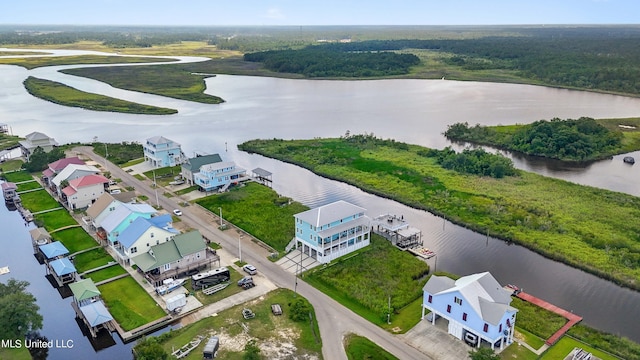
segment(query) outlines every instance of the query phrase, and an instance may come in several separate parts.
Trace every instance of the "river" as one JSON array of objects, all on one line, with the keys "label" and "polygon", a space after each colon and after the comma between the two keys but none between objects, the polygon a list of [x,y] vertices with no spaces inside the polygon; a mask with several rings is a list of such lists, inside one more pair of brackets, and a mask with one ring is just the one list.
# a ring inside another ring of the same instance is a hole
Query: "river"
[{"label": "river", "polygon": [[[259,166],[274,173],[274,190],[310,206],[317,206],[339,199],[345,199],[365,208],[370,216],[388,213],[402,215],[423,232],[425,245],[439,254],[429,262],[438,269],[462,275],[490,270],[500,283],[515,283],[531,293],[582,316],[587,324],[640,342],[637,324],[640,319],[640,293],[619,287],[578,270],[544,258],[528,250],[459,227],[427,213],[367,194],[351,186],[321,178],[303,169],[277,161],[236,151],[236,144],[255,138],[281,138],[286,139],[340,136],[348,130],[352,133],[373,133],[381,137],[438,148],[451,145],[442,135],[447,125],[460,121],[483,125],[525,123],[541,119],[590,117],[599,118],[633,117],[640,115],[640,99],[526,85],[428,80],[314,81],[221,75],[207,79],[207,92],[224,98],[227,102],[219,105],[205,105],[113,89],[91,80],[72,77],[44,68],[29,71],[15,66],[0,66],[0,118],[11,126],[13,132],[23,136],[32,131],[40,131],[56,138],[58,142],[90,142],[95,135],[103,142],[142,141],[151,136],[163,135],[181,143],[187,156],[197,153],[220,153],[225,160],[232,160],[249,170]],[[70,83],[84,90],[97,89],[103,94],[149,104],[176,108],[180,113],[167,116],[112,114],[63,107],[31,97],[20,84],[29,75]],[[640,196],[639,166],[628,166],[618,157],[580,167],[533,159],[512,157],[519,168],[576,182]]]}]

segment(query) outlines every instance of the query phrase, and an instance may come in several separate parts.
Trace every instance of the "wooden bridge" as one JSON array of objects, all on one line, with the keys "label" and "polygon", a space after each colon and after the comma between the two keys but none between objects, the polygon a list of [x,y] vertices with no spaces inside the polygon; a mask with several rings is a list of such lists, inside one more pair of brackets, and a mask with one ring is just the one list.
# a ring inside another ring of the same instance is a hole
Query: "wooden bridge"
[{"label": "wooden bridge", "polygon": [[574,325],[582,320],[583,318],[568,311],[560,308],[543,300],[522,291],[516,294],[517,297],[525,301],[529,302],[545,309],[561,316],[567,319],[569,321],[555,333],[544,342],[550,346],[554,344]]}]

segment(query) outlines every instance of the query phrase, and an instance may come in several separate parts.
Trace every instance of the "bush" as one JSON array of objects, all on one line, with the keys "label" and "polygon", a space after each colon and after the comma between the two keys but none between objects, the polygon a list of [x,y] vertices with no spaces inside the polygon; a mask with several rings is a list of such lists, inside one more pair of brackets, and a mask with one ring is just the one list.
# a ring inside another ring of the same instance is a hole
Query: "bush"
[{"label": "bush", "polygon": [[289,318],[294,321],[298,322],[302,322],[307,320],[311,311],[311,306],[306,299],[299,297],[292,301],[289,305],[290,309],[289,310]]}]

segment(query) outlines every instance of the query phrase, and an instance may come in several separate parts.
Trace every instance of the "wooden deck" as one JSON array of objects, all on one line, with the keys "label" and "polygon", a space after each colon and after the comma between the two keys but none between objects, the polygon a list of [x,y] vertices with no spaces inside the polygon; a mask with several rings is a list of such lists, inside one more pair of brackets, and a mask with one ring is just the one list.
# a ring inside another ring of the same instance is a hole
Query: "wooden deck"
[{"label": "wooden deck", "polygon": [[544,342],[550,346],[554,344],[574,325],[582,320],[583,318],[568,311],[560,308],[534,296],[524,292],[519,292],[516,296],[521,299],[536,305],[561,316],[567,319],[569,321],[555,333]]}]

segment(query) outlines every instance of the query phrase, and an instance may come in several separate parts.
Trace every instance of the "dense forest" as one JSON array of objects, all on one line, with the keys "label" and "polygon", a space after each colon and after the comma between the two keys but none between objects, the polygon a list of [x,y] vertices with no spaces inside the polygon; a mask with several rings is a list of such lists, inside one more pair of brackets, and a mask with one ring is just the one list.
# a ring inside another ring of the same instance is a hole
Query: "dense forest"
[{"label": "dense forest", "polygon": [[612,131],[601,125],[591,118],[582,117],[576,120],[570,119],[563,120],[556,118],[549,121],[542,120],[526,125],[487,127],[478,125],[470,127],[468,123],[458,123],[448,126],[445,136],[451,140],[466,141],[494,146],[531,155],[574,161],[581,161],[598,159],[610,156],[617,153],[622,144],[623,133],[618,131]]},{"label": "dense forest", "polygon": [[407,74],[411,66],[416,65],[420,62],[419,58],[412,54],[399,54],[394,52],[380,51],[358,51],[352,52],[340,47],[320,46],[309,46],[299,50],[276,50],[245,54],[243,60],[253,62],[262,62],[267,69],[278,72],[302,74],[307,77],[360,77],[385,76]]}]

